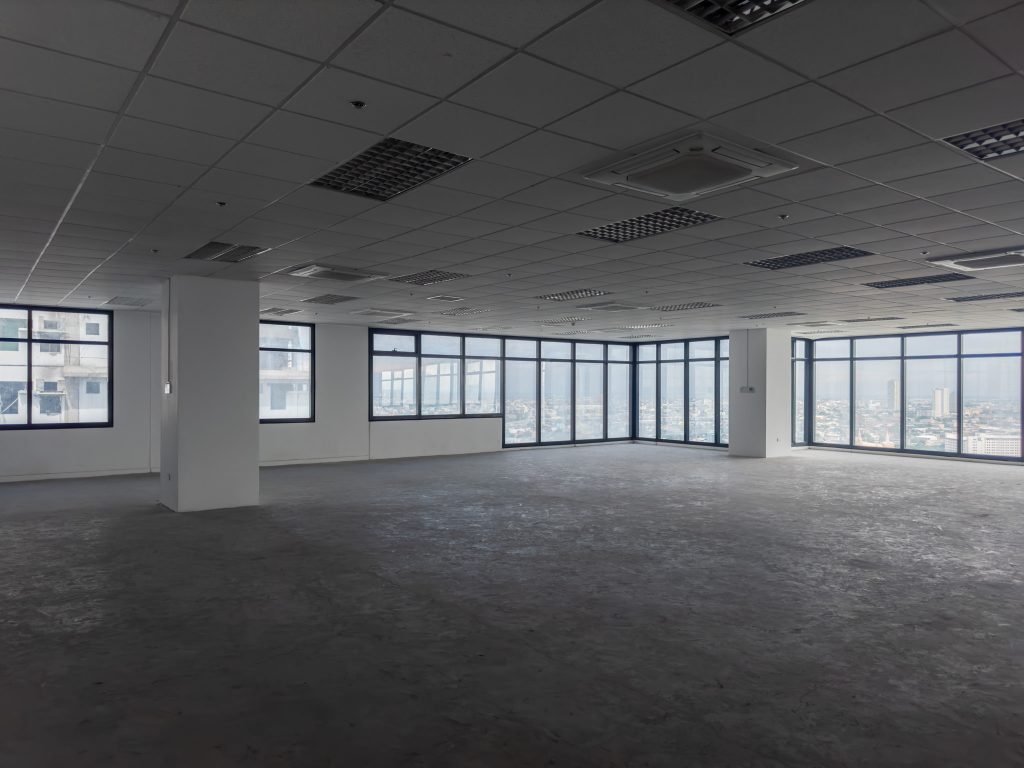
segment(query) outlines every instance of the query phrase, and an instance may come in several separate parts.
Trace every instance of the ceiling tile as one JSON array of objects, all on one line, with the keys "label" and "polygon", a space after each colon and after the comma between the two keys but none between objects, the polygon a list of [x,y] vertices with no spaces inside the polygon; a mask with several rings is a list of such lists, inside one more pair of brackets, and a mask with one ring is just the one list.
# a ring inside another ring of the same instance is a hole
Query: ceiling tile
[{"label": "ceiling tile", "polygon": [[310,58],[324,60],[380,8],[380,4],[371,0],[346,0],[342,3],[320,2],[283,3],[278,0],[246,0],[242,2],[224,2],[220,0],[190,0],[182,16],[187,21]]},{"label": "ceiling tile", "polygon": [[118,124],[110,141],[110,145],[145,153],[187,161],[211,164],[231,148],[234,142],[225,138],[130,117],[123,117]]},{"label": "ceiling tile", "polygon": [[1017,5],[1002,12],[983,18],[969,25],[965,30],[987,48],[1019,71],[1024,70],[1024,54],[1021,50],[1020,41],[1020,31],[1024,26],[1024,5]]},{"label": "ceiling tile", "polygon": [[340,53],[332,62],[336,65],[389,82],[438,96],[448,95],[511,53],[511,49],[418,16],[393,8],[386,11]]},{"label": "ceiling tile", "polygon": [[121,176],[155,181],[180,186],[190,186],[207,168],[203,165],[159,157],[106,146],[94,167],[94,170]]},{"label": "ceiling tile", "polygon": [[880,182],[888,182],[894,180],[970,164],[972,160],[965,154],[942,146],[936,143],[929,143],[879,155],[874,157],[843,164],[840,169]]},{"label": "ceiling tile", "polygon": [[314,118],[281,111],[277,111],[247,138],[249,142],[300,154],[343,161],[373,145],[379,140],[379,136],[365,131]]},{"label": "ceiling tile", "polygon": [[299,183],[306,183],[318,177],[333,167],[334,161],[300,155],[253,144],[241,143],[231,150],[218,165],[229,169]]},{"label": "ceiling tile", "polygon": [[682,59],[707,49],[721,41],[718,36],[668,10],[646,0],[606,0],[543,37],[529,48],[530,52],[579,72],[620,87],[626,86]]},{"label": "ceiling tile", "polygon": [[470,157],[479,157],[497,149],[530,132],[528,126],[451,103],[441,103],[394,134],[398,138]]},{"label": "ceiling tile", "polygon": [[883,117],[875,116],[813,134],[783,144],[785,149],[825,164],[836,164],[893,151],[920,143],[921,136]]},{"label": "ceiling tile", "polygon": [[932,4],[941,12],[946,14],[957,23],[964,23],[998,11],[1020,2],[1020,0],[931,0]]},{"label": "ceiling tile", "polygon": [[972,130],[1021,119],[1024,110],[1021,106],[1024,101],[1024,79],[1016,74],[980,84],[894,111],[890,115],[895,119],[934,138],[940,139]]},{"label": "ceiling tile", "polygon": [[492,202],[491,198],[458,190],[437,186],[433,184],[424,184],[401,195],[401,204],[414,208],[452,215],[456,215]]},{"label": "ceiling tile", "polygon": [[893,204],[911,200],[911,196],[885,187],[873,186],[817,198],[808,203],[814,206],[837,213],[847,213],[871,208],[876,206]]},{"label": "ceiling tile", "polygon": [[0,127],[39,133],[52,136],[97,143],[103,141],[115,117],[112,113],[82,106],[69,104],[12,92],[0,91]]},{"label": "ceiling tile", "polygon": [[727,218],[775,207],[785,202],[784,200],[759,190],[749,189],[739,189],[707,197],[702,197],[689,202],[686,207],[691,207],[704,212]]},{"label": "ceiling tile", "polygon": [[398,0],[397,4],[474,33],[514,46],[522,46],[555,24],[559,23],[587,5],[592,0],[546,0],[542,3],[503,2],[499,0],[489,0],[467,3],[463,0]]},{"label": "ceiling tile", "polygon": [[611,193],[583,185],[557,179],[550,179],[508,196],[509,200],[543,207],[555,210],[567,210],[607,196]]},{"label": "ceiling tile", "polygon": [[276,200],[283,197],[296,188],[293,182],[230,170],[225,168],[212,168],[195,183],[195,188],[269,201]]},{"label": "ceiling tile", "polygon": [[822,80],[825,84],[874,109],[885,111],[934,97],[1007,74],[1009,71],[1005,65],[960,31],[953,30],[834,74]]},{"label": "ceiling tile", "polygon": [[846,173],[832,169],[819,169],[804,173],[784,176],[773,181],[762,183],[757,186],[757,190],[795,201],[808,200],[815,197],[846,191],[852,189],[868,186],[869,182]]},{"label": "ceiling tile", "polygon": [[868,111],[814,83],[808,83],[717,116],[714,122],[766,142],[777,143],[866,117]]},{"label": "ceiling tile", "polygon": [[595,145],[571,139],[542,131],[537,131],[489,155],[486,159],[496,163],[551,176],[556,176],[597,160],[607,155],[607,149]]},{"label": "ceiling tile", "polygon": [[518,225],[550,215],[552,211],[544,208],[507,201],[497,201],[471,211],[467,214],[468,218],[509,225]]},{"label": "ceiling tile", "polygon": [[518,54],[455,94],[453,101],[498,115],[537,126],[542,126],[602,97],[611,91],[608,86],[525,54]]},{"label": "ceiling tile", "polygon": [[644,99],[620,91],[574,113],[550,126],[549,130],[615,149],[625,149],[664,135],[676,132],[695,122],[695,118]]},{"label": "ceiling tile", "polygon": [[478,160],[459,167],[437,179],[436,183],[440,186],[444,186],[493,197],[503,197],[545,180],[543,176]]},{"label": "ceiling tile", "polygon": [[1004,175],[981,164],[974,164],[891,182],[892,186],[917,196],[929,197],[957,191],[996,184],[1008,180]]},{"label": "ceiling tile", "polygon": [[180,127],[232,138],[241,138],[271,111],[268,107],[157,78],[147,77],[133,99],[127,111],[129,115]]},{"label": "ceiling tile", "polygon": [[35,161],[83,169],[92,162],[99,149],[99,144],[72,140],[13,130],[0,129],[0,156],[22,160]]}]

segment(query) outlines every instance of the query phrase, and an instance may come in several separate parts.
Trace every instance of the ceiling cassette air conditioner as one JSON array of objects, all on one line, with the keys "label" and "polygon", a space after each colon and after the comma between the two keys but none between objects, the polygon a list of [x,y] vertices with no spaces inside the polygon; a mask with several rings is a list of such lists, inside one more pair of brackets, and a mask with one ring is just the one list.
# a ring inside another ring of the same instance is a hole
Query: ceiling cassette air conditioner
[{"label": "ceiling cassette air conditioner", "polygon": [[942,258],[930,259],[929,262],[941,265],[961,271],[978,271],[992,269],[1024,266],[1024,248],[1011,251],[1001,251],[978,253],[969,255],[951,256]]},{"label": "ceiling cassette air conditioner", "polygon": [[706,133],[699,132],[626,158],[616,161],[584,175],[588,180],[654,195],[668,200],[679,201],[792,171],[798,167],[793,163]]}]

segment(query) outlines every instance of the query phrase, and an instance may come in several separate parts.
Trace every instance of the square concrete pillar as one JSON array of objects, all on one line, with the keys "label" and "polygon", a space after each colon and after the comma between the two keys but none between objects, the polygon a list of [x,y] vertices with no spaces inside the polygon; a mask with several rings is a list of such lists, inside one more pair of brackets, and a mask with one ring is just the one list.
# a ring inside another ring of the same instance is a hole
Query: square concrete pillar
[{"label": "square concrete pillar", "polygon": [[161,474],[160,503],[175,511],[194,511],[259,504],[258,316],[259,298],[257,283],[188,276],[174,276],[164,288],[162,324],[162,363]]},{"label": "square concrete pillar", "polygon": [[789,455],[792,449],[791,428],[791,334],[785,330],[760,328],[730,331],[729,436],[729,455],[740,457],[768,458]]}]

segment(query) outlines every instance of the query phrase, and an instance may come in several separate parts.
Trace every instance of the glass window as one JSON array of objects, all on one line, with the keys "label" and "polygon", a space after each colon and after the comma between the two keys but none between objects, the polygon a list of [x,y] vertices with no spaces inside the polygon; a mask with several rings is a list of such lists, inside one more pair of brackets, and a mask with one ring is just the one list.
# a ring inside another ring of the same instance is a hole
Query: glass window
[{"label": "glass window", "polygon": [[[1021,457],[1021,357],[964,358],[962,363],[963,393],[963,436],[962,451],[967,454],[1006,457]],[[966,350],[967,339],[965,335],[964,342]]]},{"label": "glass window", "polygon": [[858,339],[854,341],[854,346],[855,356],[860,357],[899,357],[901,354],[901,340],[897,337],[885,337],[883,338],[870,338]]},{"label": "glass window", "polygon": [[465,342],[465,353],[467,357],[471,356],[480,357],[500,357],[501,353],[501,340],[497,338],[481,337],[466,337]]},{"label": "glass window", "polygon": [[657,435],[657,364],[638,364],[638,392],[637,396],[638,422],[638,438],[655,439]]},{"label": "glass window", "polygon": [[86,380],[101,381],[108,378],[108,349],[107,345],[57,344],[58,352],[54,355],[42,355],[38,349],[41,345],[35,344],[32,351],[33,363],[31,378],[33,384],[32,407],[32,424],[65,424],[102,423],[110,421],[107,398],[91,396],[86,393]]},{"label": "glass window", "polygon": [[715,443],[715,422],[716,418],[715,401],[715,365],[714,360],[690,362],[689,367],[689,408],[688,412],[689,426],[689,440],[693,442]]},{"label": "glass window", "polygon": [[638,362],[648,361],[653,361],[657,359],[657,345],[651,344],[647,344],[641,345],[637,348]]},{"label": "glass window", "polygon": [[541,442],[568,441],[572,439],[572,364],[568,362],[559,362],[543,361],[541,365]]},{"label": "glass window", "polygon": [[685,379],[686,371],[685,362],[661,363],[660,390],[660,439],[680,441],[685,440],[685,418],[687,406],[685,399]]},{"label": "glass window", "polygon": [[714,340],[701,340],[699,341],[693,341],[689,343],[689,355],[690,359],[694,359],[715,358],[715,344]]},{"label": "glass window", "polygon": [[[376,331],[373,335],[373,347],[374,351],[388,352],[401,352],[410,353],[415,352],[416,337],[412,335],[378,333]],[[264,345],[262,339],[260,345]]]},{"label": "glass window", "polygon": [[806,388],[806,361],[801,359],[793,362],[793,442],[797,444],[806,444],[806,402],[805,398]]},{"label": "glass window", "polygon": [[541,358],[566,359],[571,359],[572,355],[572,346],[571,342],[563,342],[543,341],[541,344]]},{"label": "glass window", "polygon": [[629,365],[611,364],[608,366],[607,431],[607,439],[629,438],[631,429],[631,373]]},{"label": "glass window", "polygon": [[461,339],[459,336],[437,335],[425,334],[421,336],[421,354],[426,355],[449,355],[456,356],[461,355]]},{"label": "glass window", "polygon": [[604,364],[581,362],[576,364],[576,397],[575,424],[577,440],[599,440],[604,438]]},{"label": "glass window", "polygon": [[937,358],[933,359],[909,359],[905,361],[905,448],[915,450],[941,452],[956,452],[958,447],[957,412],[958,405],[957,358]]},{"label": "glass window", "polygon": [[312,326],[307,324],[283,324],[263,322],[259,324],[259,346],[279,349],[312,350]]},{"label": "glass window", "polygon": [[510,360],[505,362],[505,377],[504,381],[505,395],[505,444],[535,443],[538,439],[537,430],[537,361]]},{"label": "glass window", "polygon": [[809,342],[807,340],[799,339],[794,339],[793,358],[806,359],[808,355]]},{"label": "glass window", "polygon": [[814,342],[814,355],[816,359],[833,358],[848,358],[850,355],[850,339],[829,339],[827,340],[819,340]]},{"label": "glass window", "polygon": [[965,333],[962,337],[962,354],[993,354],[1006,353],[1021,354],[1021,334],[1017,331],[1009,332],[979,333]]},{"label": "glass window", "polygon": [[608,361],[613,361],[630,362],[630,347],[626,345],[613,344],[609,344],[607,348]]},{"label": "glass window", "polygon": [[729,339],[720,339],[719,342],[719,353],[720,357],[725,358],[729,357],[730,342]]},{"label": "glass window", "polygon": [[461,414],[461,397],[460,393],[461,371],[461,360],[456,358],[443,358],[423,357],[420,361],[421,383],[421,416],[457,415]]},{"label": "glass window", "polygon": [[855,430],[854,445],[865,447],[895,449],[900,447],[900,426],[902,405],[901,386],[901,364],[899,360],[862,360],[855,363]]},{"label": "glass window", "polygon": [[417,415],[417,377],[416,373],[417,361],[415,357],[380,355],[374,355],[373,360],[372,387],[372,412],[374,416],[381,417],[413,416]]},{"label": "glass window", "polygon": [[681,360],[685,358],[686,342],[674,342],[672,343],[664,343],[660,345],[661,360]]},{"label": "glass window", "polygon": [[719,442],[725,444],[729,443],[729,360],[722,360],[719,367],[720,387],[720,396],[719,413],[720,429]]},{"label": "glass window", "polygon": [[604,360],[604,345],[591,343],[576,343],[576,360]]},{"label": "glass window", "polygon": [[[109,337],[109,315],[99,313],[37,310],[32,310],[34,339],[72,340],[107,341]],[[95,328],[96,333],[88,335],[87,331],[90,326]]]},{"label": "glass window", "polygon": [[507,339],[505,342],[505,357],[533,358],[537,358],[537,342],[533,340]]},{"label": "glass window", "polygon": [[312,420],[314,399],[313,365],[313,326],[308,324],[285,324],[264,322],[259,324],[259,417],[261,421],[283,421]]},{"label": "glass window", "polygon": [[501,409],[500,392],[500,380],[498,372],[499,361],[492,359],[465,359],[465,414],[499,414]]},{"label": "glass window", "polygon": [[905,338],[905,355],[910,356],[943,355],[953,355],[957,353],[957,334],[944,334],[939,335],[909,336]]},{"label": "glass window", "polygon": [[850,441],[850,364],[846,361],[815,361],[814,366],[814,442],[836,445],[848,445]]},{"label": "glass window", "polygon": [[21,342],[12,342],[13,348],[0,346],[0,425],[25,425],[28,421],[27,390],[29,377],[27,368],[28,344]]}]

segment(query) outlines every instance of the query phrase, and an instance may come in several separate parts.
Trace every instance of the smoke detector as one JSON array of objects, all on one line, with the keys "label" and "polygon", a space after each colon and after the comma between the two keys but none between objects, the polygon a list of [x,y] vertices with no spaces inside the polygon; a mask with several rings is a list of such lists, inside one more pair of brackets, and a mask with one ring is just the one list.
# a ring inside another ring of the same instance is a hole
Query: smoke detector
[{"label": "smoke detector", "polygon": [[584,175],[587,180],[649,194],[673,201],[680,201],[793,171],[798,166],[759,150],[748,148],[703,132],[697,132],[630,157],[617,160]]},{"label": "smoke detector", "polygon": [[1000,268],[1017,267],[1024,266],[1024,250],[1017,250],[1013,251],[1002,251],[981,253],[963,256],[951,256],[938,259],[931,259],[929,262],[960,271],[969,272]]}]

